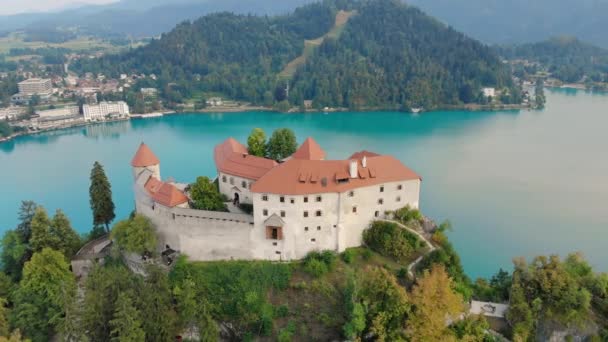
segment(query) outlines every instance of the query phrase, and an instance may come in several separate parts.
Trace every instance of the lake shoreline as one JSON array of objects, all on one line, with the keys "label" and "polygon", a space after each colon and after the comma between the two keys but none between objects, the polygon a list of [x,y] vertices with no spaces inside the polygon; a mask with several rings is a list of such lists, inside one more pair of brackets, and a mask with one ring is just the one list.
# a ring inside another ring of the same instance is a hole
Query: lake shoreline
[{"label": "lake shoreline", "polygon": [[188,111],[165,111],[141,114],[133,114],[127,119],[123,119],[109,120],[101,122],[91,122],[68,124],[36,131],[26,132],[19,132],[6,137],[0,138],[0,144],[10,141],[21,136],[29,136],[47,132],[79,127],[91,126],[104,123],[109,123],[117,121],[135,120],[177,115],[198,114],[220,114],[224,113],[237,114],[243,114],[251,112],[261,112],[291,114],[337,113],[344,112],[360,113],[371,112],[402,112],[403,114],[416,115],[444,111],[468,111],[472,112],[491,111],[532,110],[531,106],[522,104],[518,105],[486,105],[470,104],[468,105],[447,105],[439,107],[429,111],[422,111],[418,113],[407,112],[383,107],[374,107],[351,110],[347,108],[329,108],[325,110],[309,109],[305,111],[296,110],[285,112],[281,112],[271,107],[255,106],[223,107],[217,107]]}]

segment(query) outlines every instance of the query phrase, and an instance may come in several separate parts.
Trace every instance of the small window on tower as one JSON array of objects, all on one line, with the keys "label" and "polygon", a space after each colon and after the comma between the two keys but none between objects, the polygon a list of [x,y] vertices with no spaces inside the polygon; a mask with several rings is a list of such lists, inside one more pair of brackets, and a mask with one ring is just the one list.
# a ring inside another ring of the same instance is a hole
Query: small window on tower
[{"label": "small window on tower", "polygon": [[263,195],[262,197],[262,201],[268,201],[268,195]]},{"label": "small window on tower", "polygon": [[398,185],[397,190],[402,190],[403,189],[403,185],[399,184],[401,185]]},{"label": "small window on tower", "polygon": [[268,216],[268,210],[267,209],[263,209],[263,216]]},{"label": "small window on tower", "polygon": [[226,176],[222,176],[222,182],[225,183],[227,182],[227,177]]},{"label": "small window on tower", "polygon": [[246,189],[247,187],[247,182],[246,181],[242,181],[242,187]]},{"label": "small window on tower", "polygon": [[383,200],[384,199],[379,199],[378,202],[379,205],[382,205],[384,203]]},{"label": "small window on tower", "polygon": [[291,204],[295,204],[295,199],[293,198],[290,199]]},{"label": "small window on tower", "polygon": [[354,193],[355,195],[354,191],[350,191],[348,194],[348,197],[354,197]]},{"label": "small window on tower", "polygon": [[283,203],[285,202],[285,197],[283,196],[280,197],[280,202]]},{"label": "small window on tower", "polygon": [[321,230],[321,226],[317,226],[317,230],[320,231]]},{"label": "small window on tower", "polygon": [[308,203],[308,197],[304,197],[304,201],[303,199],[304,203]]},{"label": "small window on tower", "polygon": [[380,192],[384,192],[384,186],[380,186]]},{"label": "small window on tower", "polygon": [[317,210],[315,214],[317,217],[321,217],[322,215],[322,211],[321,210]]},{"label": "small window on tower", "polygon": [[357,208],[358,207],[354,206],[352,208],[352,213],[357,213]]},{"label": "small window on tower", "polygon": [[285,211],[281,211],[280,214],[280,216],[284,218],[286,216],[286,212]]},{"label": "small window on tower", "polygon": [[306,219],[309,215],[308,211],[304,211],[303,215]]},{"label": "small window on tower", "polygon": [[305,227],[305,231],[309,231],[309,227]]},{"label": "small window on tower", "polygon": [[316,198],[316,202],[321,202],[322,201],[322,197],[321,196],[317,196]]}]

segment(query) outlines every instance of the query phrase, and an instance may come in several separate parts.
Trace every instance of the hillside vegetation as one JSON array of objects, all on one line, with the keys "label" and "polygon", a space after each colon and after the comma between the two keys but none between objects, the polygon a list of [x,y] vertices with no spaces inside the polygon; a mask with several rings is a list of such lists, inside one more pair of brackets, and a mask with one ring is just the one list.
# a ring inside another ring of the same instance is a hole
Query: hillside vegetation
[{"label": "hillside vegetation", "polygon": [[[498,48],[499,53],[506,58],[511,59],[523,59],[541,64],[551,76],[568,83],[579,82],[585,77],[594,82],[608,82],[608,50],[586,43],[572,37],[557,37],[542,42],[527,44],[509,46],[505,46]],[[529,73],[540,71],[538,68],[530,68],[524,71]]]},{"label": "hillside vegetation", "polygon": [[[504,88],[514,97],[505,99],[518,103],[520,92],[512,83],[508,69],[504,67],[491,49],[449,28],[414,8],[395,0],[363,1],[334,0],[305,6],[286,16],[268,17],[246,16],[223,13],[205,16],[191,23],[185,22],[148,45],[124,54],[109,56],[96,60],[81,60],[73,66],[73,70],[97,72],[115,76],[121,73],[153,73],[160,76],[157,82],[147,86],[157,86],[168,101],[189,98],[196,92],[216,92],[232,99],[258,104],[270,105],[287,100],[291,105],[302,106],[305,100],[312,100],[319,109],[325,106],[355,108],[375,107],[394,108],[407,108],[414,106],[432,107],[477,102],[481,86]],[[317,49],[307,49],[305,43],[326,35],[336,24],[336,17],[340,10],[350,13],[356,12],[345,25],[327,35]],[[280,74],[295,59],[302,55],[306,56],[304,65],[298,67],[289,83],[290,89],[288,96]]]}]

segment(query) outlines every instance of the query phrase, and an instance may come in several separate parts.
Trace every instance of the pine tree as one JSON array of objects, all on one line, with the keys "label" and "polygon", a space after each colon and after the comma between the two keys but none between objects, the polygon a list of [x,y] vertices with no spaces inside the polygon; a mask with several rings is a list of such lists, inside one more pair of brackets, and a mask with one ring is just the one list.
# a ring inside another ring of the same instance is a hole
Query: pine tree
[{"label": "pine tree", "polygon": [[58,246],[67,258],[70,258],[76,254],[81,245],[81,240],[79,236],[76,232],[72,227],[70,222],[68,218],[61,210],[57,210],[55,215],[52,220],[51,225],[51,231],[54,236],[60,241],[60,245]]},{"label": "pine tree", "polygon": [[90,193],[90,203],[93,214],[93,224],[96,225],[102,224],[106,226],[106,231],[109,232],[109,225],[115,217],[115,206],[112,200],[112,194],[111,187],[103,168],[99,162],[95,162],[90,176],[91,183],[89,191]]},{"label": "pine tree", "polygon": [[110,321],[112,341],[119,342],[141,342],[145,341],[145,333],[142,327],[141,317],[140,313],[134,305],[132,299],[127,293],[124,292],[119,294],[115,305],[116,309],[114,314],[114,318]]},{"label": "pine tree", "polygon": [[31,234],[31,222],[38,206],[35,202],[31,201],[22,201],[19,211],[19,220],[20,222],[15,230],[21,235],[23,241],[29,241]]}]

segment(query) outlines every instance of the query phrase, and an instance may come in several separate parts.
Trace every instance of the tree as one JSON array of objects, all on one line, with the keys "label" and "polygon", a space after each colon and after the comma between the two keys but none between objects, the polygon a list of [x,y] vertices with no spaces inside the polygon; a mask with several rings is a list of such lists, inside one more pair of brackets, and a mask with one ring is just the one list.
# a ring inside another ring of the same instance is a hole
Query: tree
[{"label": "tree", "polygon": [[80,238],[71,226],[70,221],[61,210],[57,210],[55,215],[51,221],[46,211],[43,207],[38,207],[31,223],[32,231],[30,243],[31,248],[35,253],[45,248],[51,248],[61,252],[69,259],[77,252],[81,244]]},{"label": "tree", "polygon": [[146,252],[153,252],[156,248],[157,241],[155,232],[151,222],[149,219],[142,215],[136,214],[133,218],[121,221],[114,225],[111,233],[111,237],[120,248],[128,252],[142,254]]},{"label": "tree", "polygon": [[66,257],[70,258],[76,254],[81,246],[82,242],[79,235],[77,233],[72,227],[70,222],[66,215],[58,208],[51,222],[51,232],[60,241],[59,246],[59,250],[63,252]]},{"label": "tree", "polygon": [[266,136],[264,131],[260,128],[254,128],[249,136],[247,140],[248,146],[248,150],[249,154],[260,157],[264,157],[266,152]]},{"label": "tree", "polygon": [[268,157],[277,160],[281,160],[286,158],[292,155],[297,149],[297,144],[295,134],[291,129],[286,128],[282,128],[274,131],[270,139],[269,139],[267,147],[268,151]]},{"label": "tree", "polygon": [[115,206],[112,199],[112,193],[111,186],[109,182],[102,166],[99,162],[95,162],[90,177],[91,183],[89,191],[90,195],[90,205],[93,212],[93,224],[96,225],[101,224],[105,225],[107,231],[109,232],[109,224],[115,219]]},{"label": "tree", "polygon": [[12,325],[22,331],[34,341],[48,341],[55,332],[58,323],[65,311],[64,296],[74,297],[76,293],[75,280],[65,259],[64,254],[45,247],[42,251],[35,253],[30,261],[25,264],[23,272],[23,278],[14,294],[14,308],[11,314]]},{"label": "tree", "polygon": [[1,256],[2,266],[5,273],[10,276],[13,281],[17,281],[21,279],[23,264],[29,259],[30,253],[27,245],[22,239],[21,234],[14,230],[8,230],[4,235],[2,241]]},{"label": "tree", "polygon": [[20,234],[23,241],[29,241],[31,234],[31,223],[35,213],[38,206],[35,202],[31,201],[22,201],[19,211],[18,217],[20,222],[15,230]]},{"label": "tree", "polygon": [[145,318],[142,323],[142,327],[148,336],[153,336],[155,341],[168,341],[172,340],[177,332],[177,315],[173,307],[173,298],[166,272],[156,265],[150,265],[146,270],[147,275],[142,288],[139,294],[140,298],[139,306],[141,311],[145,313]]},{"label": "tree", "polygon": [[390,274],[385,268],[373,267],[366,270],[362,276],[361,295],[363,306],[367,308],[367,318],[369,331],[375,335],[378,341],[386,341],[403,340],[405,335],[404,326],[405,320],[411,310],[411,305],[404,287],[399,285],[394,275]]},{"label": "tree", "polygon": [[6,299],[0,297],[0,336],[8,336],[10,327],[9,327],[7,311],[8,311],[7,306],[6,308],[7,303]]},{"label": "tree", "polygon": [[408,320],[408,335],[415,341],[444,341],[452,338],[451,333],[447,326],[446,321],[453,321],[464,309],[462,297],[453,290],[453,282],[442,265],[433,265],[430,271],[425,270],[422,277],[418,279],[417,283],[412,292],[411,299],[414,309],[411,316]]},{"label": "tree", "polygon": [[141,315],[138,309],[133,305],[133,301],[128,293],[124,292],[119,294],[115,305],[116,309],[114,314],[114,318],[110,321],[112,341],[121,342],[141,342],[145,341],[145,332],[142,328]]},{"label": "tree", "polygon": [[192,198],[194,208],[199,210],[220,211],[226,211],[226,206],[221,195],[218,190],[216,185],[207,177],[198,177],[195,183],[191,185],[190,194]]}]

